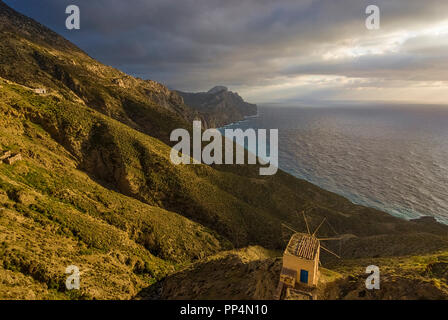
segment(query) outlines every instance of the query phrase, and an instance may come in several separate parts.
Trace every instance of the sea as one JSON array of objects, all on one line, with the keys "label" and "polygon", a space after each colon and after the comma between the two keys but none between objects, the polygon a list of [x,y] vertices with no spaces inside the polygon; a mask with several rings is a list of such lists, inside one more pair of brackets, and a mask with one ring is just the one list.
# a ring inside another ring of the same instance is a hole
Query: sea
[{"label": "sea", "polygon": [[304,179],[322,188],[346,197],[354,203],[376,208],[401,218],[412,219],[424,216],[432,216],[442,223],[448,224],[448,106],[424,105],[350,103],[322,104],[272,104],[259,106],[258,115],[227,126],[220,129],[278,129],[279,168],[299,178]]}]

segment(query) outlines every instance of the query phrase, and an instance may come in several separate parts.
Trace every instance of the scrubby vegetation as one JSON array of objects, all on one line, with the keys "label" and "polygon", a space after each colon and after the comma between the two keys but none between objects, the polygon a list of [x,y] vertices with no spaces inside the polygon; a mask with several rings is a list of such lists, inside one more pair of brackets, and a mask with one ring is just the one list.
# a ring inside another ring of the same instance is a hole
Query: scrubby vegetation
[{"label": "scrubby vegetation", "polygon": [[[448,299],[447,263],[448,253],[443,251],[435,254],[379,258],[345,259],[326,264],[320,268],[320,275],[318,289],[316,293],[318,299],[345,300],[364,300],[379,299],[384,300],[411,299],[415,300],[430,299]],[[212,257],[191,265],[167,277],[159,287],[153,286],[141,291],[137,297],[143,299],[193,299],[197,298],[208,299],[255,299],[268,300],[274,298],[282,264],[281,253],[264,250],[259,247],[250,247],[239,250],[234,250],[220,253]],[[369,265],[377,265],[380,269],[380,290],[366,290],[365,282],[369,275],[364,272]]]},{"label": "scrubby vegetation", "polygon": [[[236,250],[251,245],[259,245],[271,250],[281,250],[284,245],[281,223],[287,223],[299,231],[306,230],[302,219],[297,217],[297,211],[306,210],[311,226],[317,226],[325,216],[330,223],[321,228],[320,235],[334,235],[334,229],[347,236],[343,253],[344,258],[386,257],[432,253],[448,247],[448,228],[433,221],[410,222],[398,219],[379,211],[352,204],[347,200],[280,171],[275,176],[259,177],[257,166],[239,166],[173,165],[170,160],[169,134],[173,128],[189,127],[190,120],[201,115],[187,107],[179,96],[158,83],[133,78],[94,60],[70,43],[37,23],[13,11],[0,1],[0,148],[23,155],[23,160],[10,165],[0,163],[0,298],[55,299],[129,299],[164,279],[167,275],[220,255],[223,251]],[[81,290],[76,293],[65,291],[65,267],[74,264],[81,269]],[[428,269],[428,274],[443,274],[444,265],[437,264]],[[47,87],[48,94],[37,94],[31,88]]]}]

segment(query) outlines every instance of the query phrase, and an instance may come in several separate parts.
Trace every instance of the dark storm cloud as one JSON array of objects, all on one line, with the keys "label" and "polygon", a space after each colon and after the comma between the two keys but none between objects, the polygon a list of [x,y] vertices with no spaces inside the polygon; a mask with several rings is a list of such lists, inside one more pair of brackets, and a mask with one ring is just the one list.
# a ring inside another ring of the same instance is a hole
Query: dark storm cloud
[{"label": "dark storm cloud", "polygon": [[[326,60],[322,58],[326,51],[333,52],[339,47],[350,46],[354,39],[371,39],[373,46],[381,44],[381,36],[395,32],[418,29],[447,18],[448,0],[397,0],[393,1],[335,0],[109,0],[10,0],[5,2],[27,15],[32,17],[55,30],[74,42],[96,59],[140,77],[154,79],[183,90],[204,90],[216,84],[239,86],[261,85],[279,77],[292,77],[307,74],[330,74],[352,77],[376,77],[407,80],[411,79],[442,80],[446,78],[446,68],[438,65],[446,58],[447,50],[443,45],[420,46],[426,39],[410,39],[401,44],[403,50],[375,54]],[[382,11],[382,28],[374,33],[365,29],[365,7],[370,4],[379,5]],[[65,6],[76,3],[81,9],[81,31],[69,31],[65,29]]]}]

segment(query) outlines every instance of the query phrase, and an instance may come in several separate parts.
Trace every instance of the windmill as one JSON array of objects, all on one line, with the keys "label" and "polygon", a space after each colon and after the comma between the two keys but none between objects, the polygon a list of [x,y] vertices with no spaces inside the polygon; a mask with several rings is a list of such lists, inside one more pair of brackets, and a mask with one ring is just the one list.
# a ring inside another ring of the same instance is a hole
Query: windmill
[{"label": "windmill", "polygon": [[[326,217],[325,217],[312,234],[311,234],[308,222],[304,211],[302,211],[303,219],[304,219],[308,235],[311,237],[315,237],[319,242],[322,241],[331,241],[342,240],[342,238],[340,237],[335,237],[319,238],[317,237],[317,233],[322,226],[327,221]],[[329,249],[320,244],[320,247],[327,252],[335,256],[340,259],[341,257]],[[304,234],[299,232],[298,232],[289,226],[283,223],[282,222],[282,226],[291,231],[295,234]],[[335,230],[332,227],[333,231]],[[298,211],[297,214],[298,216]]]},{"label": "windmill", "polygon": [[289,226],[282,224],[282,226],[293,232],[283,255],[283,266],[280,276],[279,289],[279,297],[284,286],[294,289],[297,286],[316,287],[319,279],[320,249],[321,249],[339,258],[341,257],[321,244],[321,241],[341,240],[341,238],[318,238],[317,233],[327,219],[325,217],[312,234],[305,214],[306,213],[302,212],[305,223],[307,229],[307,233],[302,233],[298,232]]}]

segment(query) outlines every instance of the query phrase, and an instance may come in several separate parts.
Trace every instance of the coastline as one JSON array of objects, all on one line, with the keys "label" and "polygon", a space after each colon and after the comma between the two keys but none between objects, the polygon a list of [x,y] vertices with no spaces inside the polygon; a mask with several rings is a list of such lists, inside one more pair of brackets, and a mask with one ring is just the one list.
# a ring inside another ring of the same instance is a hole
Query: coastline
[{"label": "coastline", "polygon": [[[417,208],[408,208],[405,204],[395,203],[388,203],[376,198],[374,192],[366,193],[363,194],[357,190],[346,190],[330,185],[326,178],[318,175],[313,174],[303,170],[295,164],[299,159],[297,157],[292,163],[290,158],[285,160],[285,150],[279,149],[279,169],[297,178],[308,182],[322,189],[339,195],[347,199],[354,204],[364,206],[388,213],[389,215],[409,221],[428,217],[432,217],[440,224],[448,225],[448,219],[441,215],[436,215],[433,213],[424,211]],[[223,134],[223,129],[234,128],[239,128],[244,130],[248,128],[258,129],[256,125],[248,123],[250,120],[259,118],[263,114],[259,106],[257,116],[245,117],[243,120],[229,124],[217,129]],[[257,150],[247,150],[255,154]],[[270,106],[263,106],[268,108]]]}]

